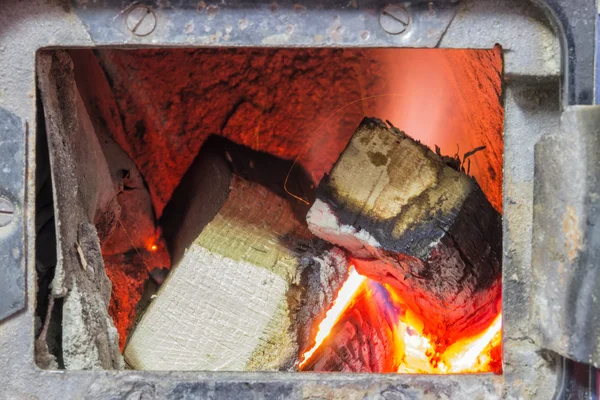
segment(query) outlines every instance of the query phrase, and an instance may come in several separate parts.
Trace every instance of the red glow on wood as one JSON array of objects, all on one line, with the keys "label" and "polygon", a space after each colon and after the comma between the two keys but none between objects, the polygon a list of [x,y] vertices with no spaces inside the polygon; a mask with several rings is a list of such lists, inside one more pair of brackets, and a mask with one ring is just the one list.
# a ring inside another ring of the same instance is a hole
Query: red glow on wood
[{"label": "red glow on wood", "polygon": [[[366,372],[431,373],[435,374],[464,373],[501,372],[501,364],[502,312],[498,313],[490,325],[477,334],[459,339],[441,351],[424,333],[423,324],[416,316],[405,309],[400,295],[390,286],[380,284],[355,272],[353,267],[347,281],[343,284],[333,305],[319,325],[317,337],[311,349],[303,353],[299,365],[300,370],[307,370],[327,372]],[[340,348],[347,349],[357,344],[344,341],[352,329],[362,329],[369,343],[360,345],[361,361],[358,366],[346,363],[338,363],[336,358]],[[316,361],[311,359],[314,355],[318,354],[321,346],[325,347]]]}]

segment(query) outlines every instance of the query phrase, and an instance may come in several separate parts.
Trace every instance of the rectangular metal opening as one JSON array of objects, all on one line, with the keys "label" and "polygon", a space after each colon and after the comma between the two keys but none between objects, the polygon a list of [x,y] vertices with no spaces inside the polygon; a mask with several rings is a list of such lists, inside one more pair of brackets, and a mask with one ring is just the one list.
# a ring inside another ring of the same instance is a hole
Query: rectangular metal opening
[{"label": "rectangular metal opening", "polygon": [[[50,209],[54,206],[62,215],[47,218],[38,234],[39,251],[48,257],[38,270],[38,365],[77,369],[118,367],[121,350],[130,368],[157,370],[242,370],[441,373],[501,371],[500,312],[501,225],[482,246],[466,249],[460,237],[473,234],[467,224],[452,231],[456,258],[468,264],[493,252],[498,264],[494,273],[467,271],[451,262],[433,271],[387,273],[336,243],[312,235],[305,218],[318,195],[320,185],[344,152],[363,118],[378,118],[387,130],[402,132],[431,149],[431,156],[459,176],[472,176],[484,195],[490,212],[502,213],[503,112],[501,48],[487,50],[244,48],[196,49],[106,49],[41,52],[38,61],[40,89],[51,162],[38,170]],[[336,317],[326,341],[315,343],[318,330],[348,279],[351,265],[366,276]],[[206,165],[210,143],[219,148],[220,163],[229,166],[236,178],[227,182],[222,200],[217,192],[223,183],[211,175],[215,164]],[[445,194],[430,204],[442,230],[452,230],[461,209],[435,209],[449,199]],[[425,186],[424,193],[443,180],[424,171],[410,180]],[[376,163],[390,164],[389,171],[409,170],[373,153]],[[57,231],[59,271],[49,243]],[[208,253],[188,261],[192,244]],[[344,259],[344,266],[331,271],[336,255]],[[302,363],[304,355],[315,346],[310,362]],[[107,310],[111,320],[97,322]],[[198,278],[199,274],[213,274],[210,279]],[[208,182],[197,182],[199,176],[207,176]],[[424,255],[426,269],[432,254]],[[357,232],[367,229],[356,223]]]}]

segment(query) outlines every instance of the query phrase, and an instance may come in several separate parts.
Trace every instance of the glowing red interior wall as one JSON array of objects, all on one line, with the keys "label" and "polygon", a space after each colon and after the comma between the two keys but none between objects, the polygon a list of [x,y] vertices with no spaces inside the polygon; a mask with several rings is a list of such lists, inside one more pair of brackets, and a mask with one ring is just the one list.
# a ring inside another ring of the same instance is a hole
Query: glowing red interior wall
[{"label": "glowing red interior wall", "polygon": [[390,121],[413,137],[431,146],[438,145],[445,154],[463,153],[484,144],[488,148],[472,160],[471,171],[496,208],[501,210],[502,152],[502,131],[503,111],[500,104],[502,59],[500,47],[490,50],[391,49],[359,50],[325,50],[297,49],[293,50],[241,49],[219,50],[108,50],[99,52],[113,87],[124,123],[126,137],[117,138],[136,163],[146,179],[159,215],[205,139],[209,134],[220,134],[245,145],[289,159],[303,152],[301,162],[317,182],[332,165],[363,116],[375,116]]}]

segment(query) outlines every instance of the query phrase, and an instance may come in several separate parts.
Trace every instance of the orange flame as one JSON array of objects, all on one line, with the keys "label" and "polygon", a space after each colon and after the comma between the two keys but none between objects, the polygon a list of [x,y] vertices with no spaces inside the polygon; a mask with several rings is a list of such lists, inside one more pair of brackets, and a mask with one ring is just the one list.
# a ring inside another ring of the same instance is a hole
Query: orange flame
[{"label": "orange flame", "polygon": [[144,241],[144,246],[148,251],[152,252],[156,252],[158,249],[158,244],[161,237],[162,232],[161,232],[160,228],[155,231],[153,235],[147,237]]},{"label": "orange flame", "polygon": [[451,345],[444,353],[444,360],[441,364],[443,368],[447,368],[447,373],[481,372],[479,371],[484,368],[490,360],[489,354],[483,351],[501,342],[502,313],[499,313],[489,327],[482,333],[474,337],[460,340]]},{"label": "orange flame", "polygon": [[[327,312],[323,321],[319,324],[314,346],[302,355],[302,359],[299,364],[300,369],[305,366],[317,349],[321,346],[346,310],[355,306],[354,300],[360,292],[362,285],[370,294],[369,299],[377,303],[382,303],[385,297],[387,304],[377,304],[377,312],[386,314],[396,324],[394,332],[394,346],[391,350],[392,354],[387,355],[397,367],[397,373],[435,373],[440,374],[459,373],[491,372],[495,370],[492,364],[493,358],[491,353],[501,345],[502,312],[499,313],[489,327],[479,334],[472,337],[464,338],[452,344],[441,354],[435,353],[435,347],[423,333],[423,322],[408,309],[403,310],[401,297],[390,285],[382,285],[361,275],[351,266],[348,278],[342,286],[332,306]],[[385,295],[371,295],[378,290]]]}]

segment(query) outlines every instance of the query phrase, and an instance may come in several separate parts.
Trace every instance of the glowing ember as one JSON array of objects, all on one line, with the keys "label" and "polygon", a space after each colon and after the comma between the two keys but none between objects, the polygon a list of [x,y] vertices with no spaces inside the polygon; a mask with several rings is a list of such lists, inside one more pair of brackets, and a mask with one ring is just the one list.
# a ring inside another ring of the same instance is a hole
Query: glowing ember
[{"label": "glowing ember", "polygon": [[451,373],[468,372],[477,372],[489,362],[489,356],[485,351],[492,344],[499,343],[501,338],[502,316],[500,312],[491,325],[481,334],[473,338],[466,339],[455,343],[448,348],[444,355],[445,360],[443,364],[447,366],[447,372]]},{"label": "glowing ember", "polygon": [[156,229],[156,230],[153,235],[147,237],[144,241],[144,245],[145,249],[151,252],[156,252],[160,249],[159,248],[158,244],[162,237],[162,232],[160,229]]},{"label": "glowing ember", "polygon": [[351,266],[348,277],[340,289],[336,298],[332,306],[327,312],[322,322],[320,323],[316,337],[314,346],[304,354],[299,366],[302,367],[323,342],[330,332],[341,315],[343,313],[350,303],[361,284],[365,281],[366,277],[361,275],[356,272],[353,266]]},{"label": "glowing ember", "polygon": [[435,373],[439,374],[454,373],[499,372],[502,319],[502,312],[498,314],[490,326],[478,335],[461,339],[451,345],[441,354],[436,352],[435,347],[423,333],[423,323],[409,310],[404,308],[401,296],[388,285],[383,285],[359,274],[351,267],[348,279],[342,286],[334,303],[319,326],[314,346],[302,355],[302,360],[299,365],[300,369],[304,367],[315,352],[323,343],[344,314],[360,304],[355,301],[358,296],[366,293],[373,304],[372,310],[394,326],[393,331],[394,344],[386,356],[394,367],[394,371],[401,373]]}]

